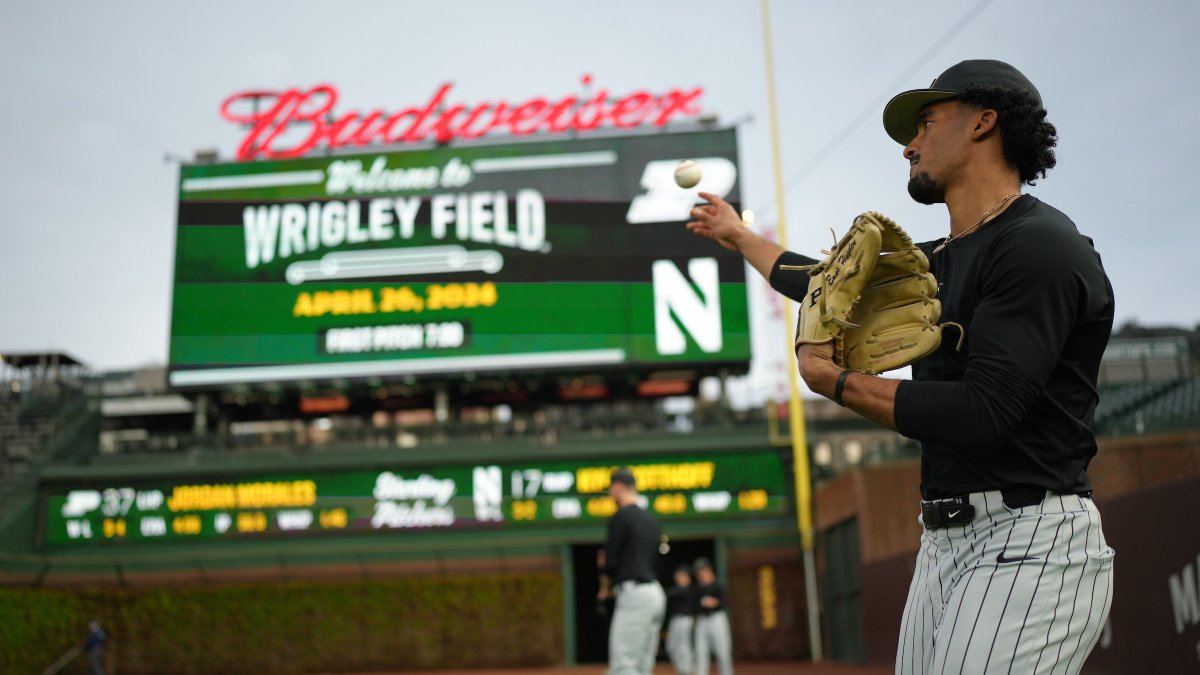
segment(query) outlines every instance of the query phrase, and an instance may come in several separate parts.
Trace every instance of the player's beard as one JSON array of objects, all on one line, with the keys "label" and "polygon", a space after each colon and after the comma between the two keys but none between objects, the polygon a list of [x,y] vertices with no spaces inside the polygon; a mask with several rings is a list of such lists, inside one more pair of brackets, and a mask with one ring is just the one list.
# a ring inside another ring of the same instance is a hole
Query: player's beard
[{"label": "player's beard", "polygon": [[925,172],[920,172],[910,178],[907,188],[912,199],[921,204],[928,205],[945,202],[945,188],[935,181]]}]

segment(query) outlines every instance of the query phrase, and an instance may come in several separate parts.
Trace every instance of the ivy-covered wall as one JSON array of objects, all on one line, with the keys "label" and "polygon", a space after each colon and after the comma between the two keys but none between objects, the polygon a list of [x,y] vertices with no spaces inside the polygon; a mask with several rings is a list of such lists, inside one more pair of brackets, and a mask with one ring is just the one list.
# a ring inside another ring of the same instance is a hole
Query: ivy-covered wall
[{"label": "ivy-covered wall", "polygon": [[[84,638],[88,620],[98,619],[109,635],[107,662],[111,671],[127,675],[159,673],[197,674],[290,673],[549,665],[563,662],[563,590],[560,576],[551,572],[345,581],[301,581],[155,588],[27,589],[0,587],[0,673],[39,672]],[[86,672],[83,655],[64,672]]]}]

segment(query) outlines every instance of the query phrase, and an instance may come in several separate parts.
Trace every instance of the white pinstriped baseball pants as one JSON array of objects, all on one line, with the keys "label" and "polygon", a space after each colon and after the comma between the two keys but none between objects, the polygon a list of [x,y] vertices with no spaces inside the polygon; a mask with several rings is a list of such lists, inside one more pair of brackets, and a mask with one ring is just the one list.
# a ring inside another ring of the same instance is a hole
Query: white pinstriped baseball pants
[{"label": "white pinstriped baseball pants", "polygon": [[727,613],[722,609],[707,614],[700,614],[696,620],[695,655],[695,675],[710,675],[710,660],[715,656],[719,675],[733,675],[731,630]]},{"label": "white pinstriped baseball pants", "polygon": [[693,647],[694,617],[687,615],[676,615],[669,618],[665,644],[665,648],[677,675],[694,675],[694,651]]},{"label": "white pinstriped baseball pants", "polygon": [[639,583],[628,581],[614,587],[616,599],[609,635],[609,665],[608,675],[652,675],[659,643],[659,634],[664,617],[666,604],[665,592],[659,582]]},{"label": "white pinstriped baseball pants", "polygon": [[972,523],[924,531],[900,629],[896,666],[897,674],[1077,674],[1097,641],[1111,607],[1114,551],[1105,542],[1099,514],[1090,498],[1048,494],[1042,503],[1013,510],[1004,505],[999,491],[969,494],[976,513]]}]

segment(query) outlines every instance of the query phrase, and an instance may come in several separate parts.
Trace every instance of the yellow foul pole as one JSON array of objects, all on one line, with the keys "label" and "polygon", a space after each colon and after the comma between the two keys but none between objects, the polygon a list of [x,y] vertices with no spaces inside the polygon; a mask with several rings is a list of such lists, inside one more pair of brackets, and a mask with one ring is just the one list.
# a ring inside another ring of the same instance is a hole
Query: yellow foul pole
[{"label": "yellow foul pole", "polygon": [[[803,404],[799,393],[798,370],[793,343],[789,336],[787,343],[790,393],[789,417],[792,446],[798,527],[803,555],[809,637],[813,662],[819,662],[823,659],[815,570],[811,480]],[[785,199],[779,136],[779,130],[769,11],[769,0],[761,0],[762,26],[774,177],[779,244],[788,249],[785,215]],[[785,316],[795,316],[792,302],[785,297]]]}]

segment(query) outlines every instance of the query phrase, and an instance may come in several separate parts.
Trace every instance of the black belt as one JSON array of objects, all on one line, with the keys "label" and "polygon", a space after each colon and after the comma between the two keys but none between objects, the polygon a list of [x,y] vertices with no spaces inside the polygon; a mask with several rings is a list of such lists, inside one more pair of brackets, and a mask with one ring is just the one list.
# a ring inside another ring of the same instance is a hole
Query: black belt
[{"label": "black belt", "polygon": [[1044,488],[1030,487],[1016,487],[1001,490],[1003,501],[1008,508],[1013,509],[1031,506],[1041,503],[1045,498],[1047,494],[1066,495],[1073,495],[1085,498],[1091,498],[1092,490],[1078,493],[1072,492],[1055,492]]},{"label": "black belt", "polygon": [[[944,527],[965,525],[973,520],[975,513],[975,507],[969,503],[969,498],[964,495],[936,501],[923,501],[921,506],[922,510],[922,520],[926,529],[939,529]],[[1049,491],[1043,488],[1018,487],[1001,490],[1003,501],[1008,508],[1015,509],[1036,505],[1042,501]],[[1092,496],[1091,490],[1081,493],[1065,493],[1087,498]]]},{"label": "black belt", "polygon": [[926,530],[934,530],[949,526],[964,525],[972,521],[975,513],[975,507],[969,503],[967,497],[961,496],[935,502],[921,502],[922,521]]}]

